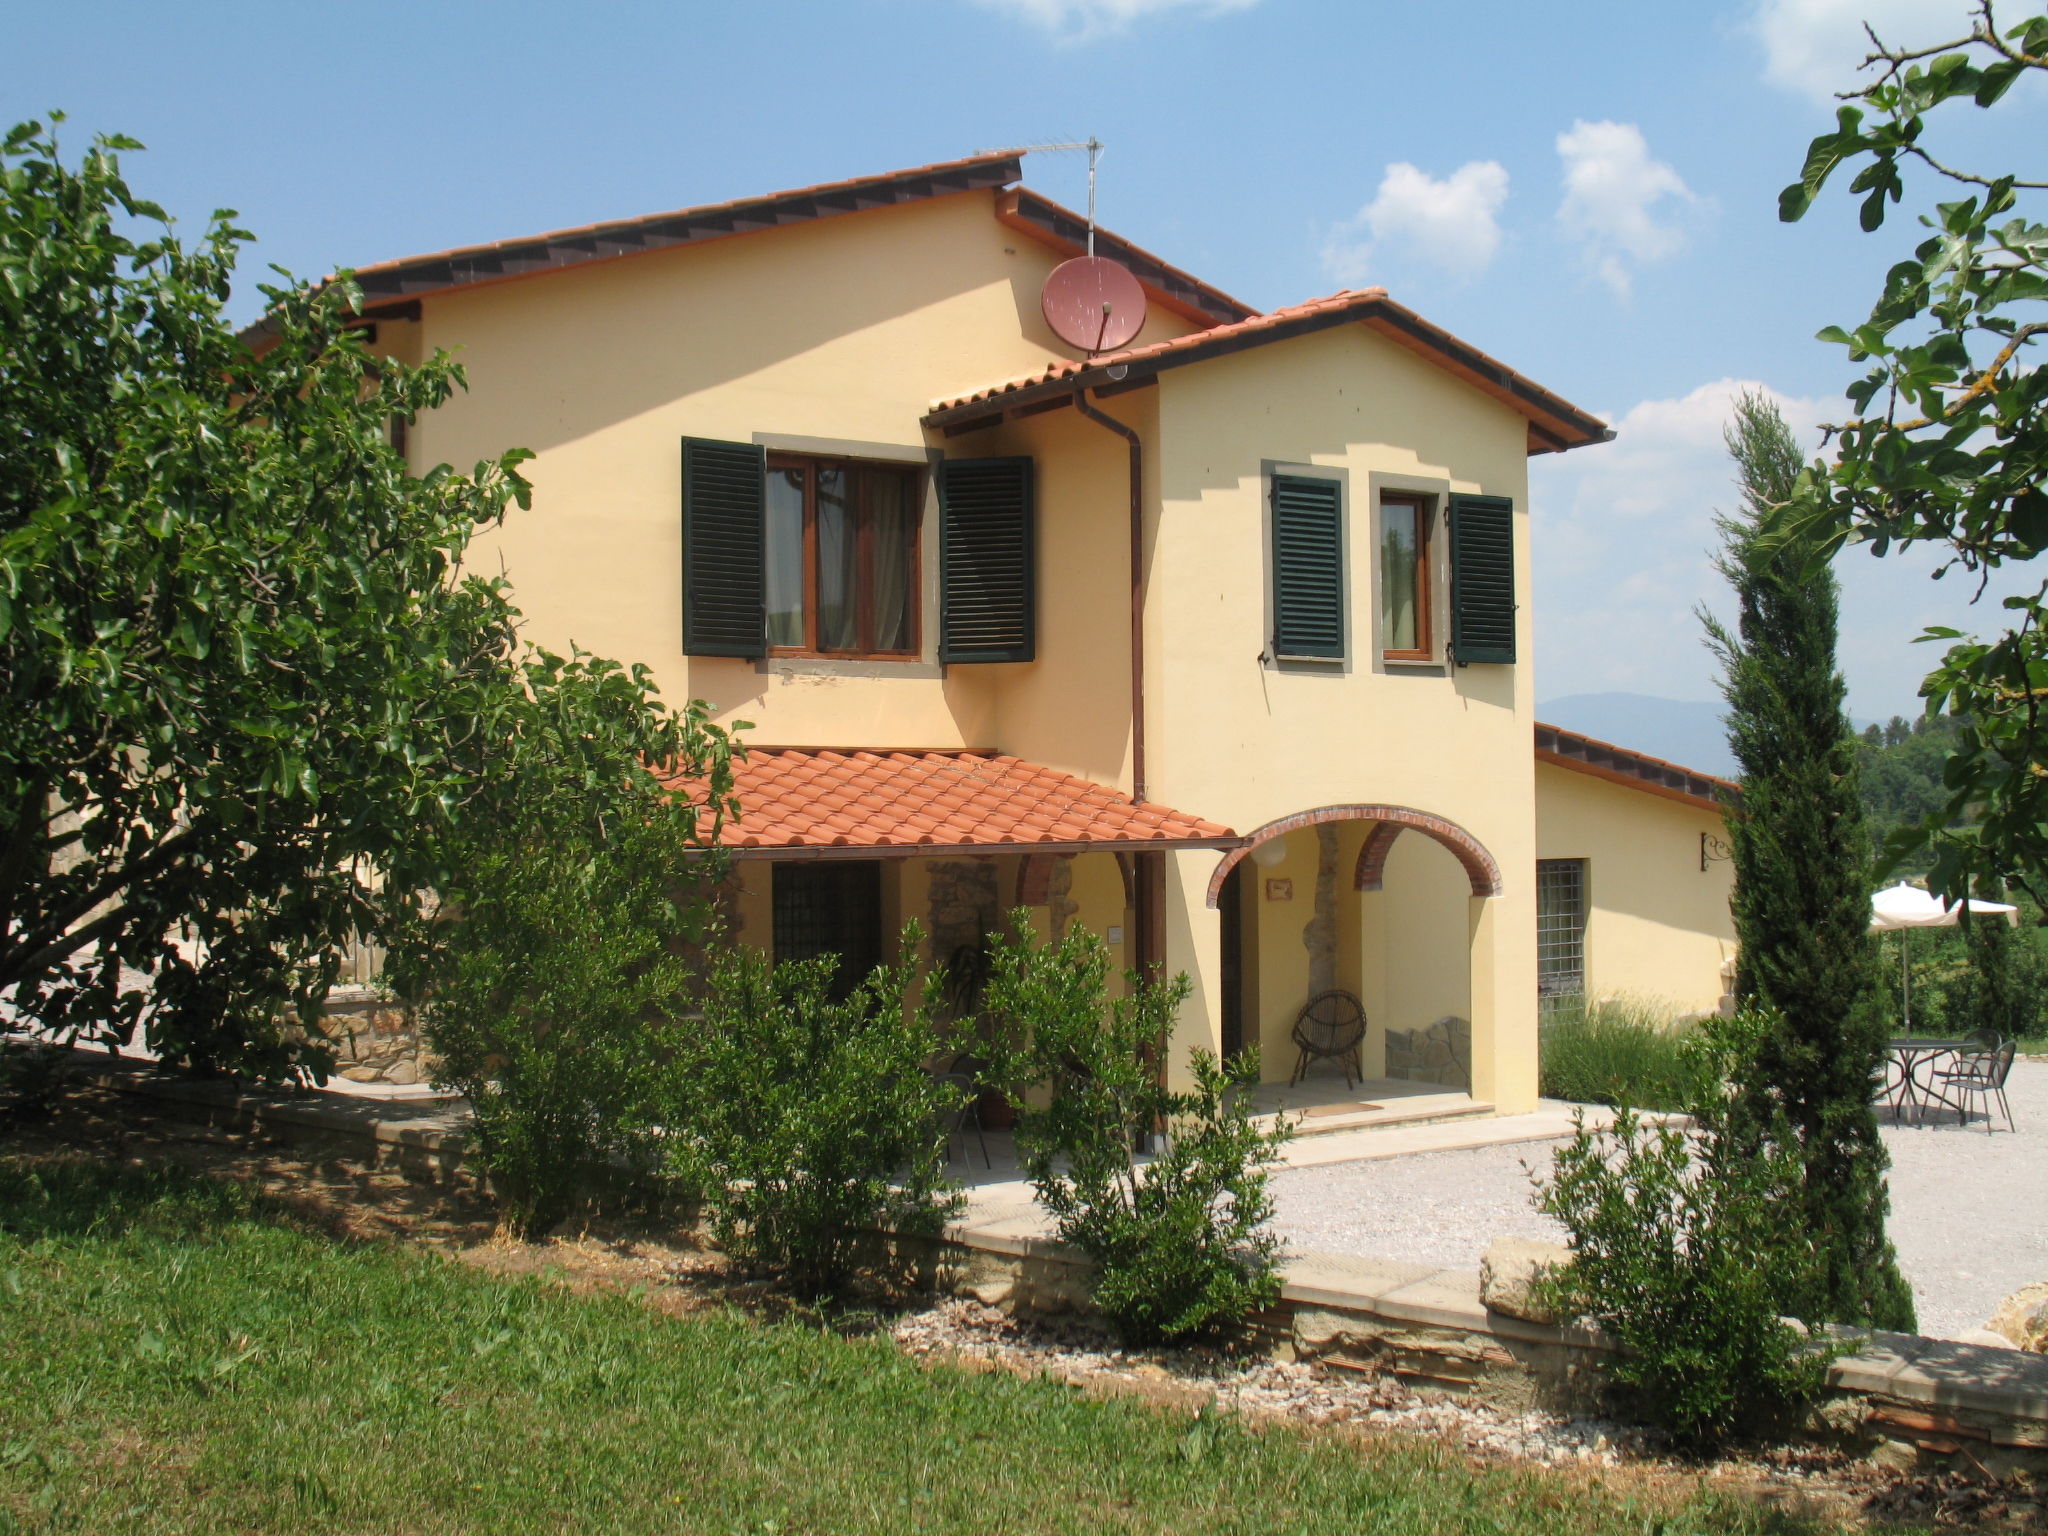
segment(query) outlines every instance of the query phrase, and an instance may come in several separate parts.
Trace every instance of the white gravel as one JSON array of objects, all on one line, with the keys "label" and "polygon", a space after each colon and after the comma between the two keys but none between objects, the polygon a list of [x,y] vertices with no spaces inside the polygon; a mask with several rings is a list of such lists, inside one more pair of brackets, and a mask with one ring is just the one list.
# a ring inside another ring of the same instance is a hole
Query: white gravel
[{"label": "white gravel", "polygon": [[[977,1359],[1029,1375],[1043,1374],[1084,1387],[1175,1389],[1177,1400],[1206,1396],[1208,1409],[1260,1418],[1284,1417],[1315,1425],[1342,1424],[1428,1436],[1478,1453],[1560,1465],[1612,1466],[1655,1449],[1655,1435],[1603,1420],[1537,1411],[1514,1413],[1407,1387],[1391,1375],[1225,1354],[1204,1346],[1125,1350],[1097,1329],[1069,1320],[1017,1317],[963,1298],[952,1298],[896,1319],[889,1330],[897,1346],[912,1356]],[[1806,1475],[1793,1460],[1784,1475],[1795,1479]]]},{"label": "white gravel", "polygon": [[[1893,1164],[1891,1235],[1915,1297],[1922,1332],[1948,1338],[1982,1327],[2000,1300],[2025,1284],[2048,1279],[2048,1060],[2015,1064],[2007,1087],[2018,1132],[1986,1135],[1981,1120],[1883,1127]],[[1562,1239],[1562,1231],[1532,1208],[1530,1170],[1546,1172],[1555,1143],[1524,1143],[1277,1171],[1271,1181],[1278,1207],[1274,1226],[1295,1248],[1473,1269],[1495,1235]]]}]

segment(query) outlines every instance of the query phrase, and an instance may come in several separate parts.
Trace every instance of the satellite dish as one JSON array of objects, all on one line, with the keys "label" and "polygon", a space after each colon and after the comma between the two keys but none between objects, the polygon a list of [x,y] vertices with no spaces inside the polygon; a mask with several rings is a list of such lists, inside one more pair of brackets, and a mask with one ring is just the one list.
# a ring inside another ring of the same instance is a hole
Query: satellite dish
[{"label": "satellite dish", "polygon": [[1138,333],[1147,315],[1143,288],[1127,268],[1109,258],[1092,256],[1075,257],[1061,264],[1046,278],[1041,297],[1042,313],[1053,332],[1070,345],[1092,355],[1125,347]]}]

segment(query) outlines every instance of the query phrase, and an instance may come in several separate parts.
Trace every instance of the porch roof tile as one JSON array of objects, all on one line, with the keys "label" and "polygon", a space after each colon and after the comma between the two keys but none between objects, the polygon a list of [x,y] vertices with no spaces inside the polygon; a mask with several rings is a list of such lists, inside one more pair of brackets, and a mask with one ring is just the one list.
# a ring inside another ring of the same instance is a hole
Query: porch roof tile
[{"label": "porch roof tile", "polygon": [[892,850],[904,853],[962,848],[1028,851],[1075,850],[1081,845],[1127,848],[1182,846],[1235,847],[1239,838],[1230,828],[1150,802],[1138,803],[1110,788],[1059,770],[987,750],[857,750],[750,748],[745,761],[735,766],[735,792],[741,815],[725,824],[720,841],[735,854],[836,850]]}]

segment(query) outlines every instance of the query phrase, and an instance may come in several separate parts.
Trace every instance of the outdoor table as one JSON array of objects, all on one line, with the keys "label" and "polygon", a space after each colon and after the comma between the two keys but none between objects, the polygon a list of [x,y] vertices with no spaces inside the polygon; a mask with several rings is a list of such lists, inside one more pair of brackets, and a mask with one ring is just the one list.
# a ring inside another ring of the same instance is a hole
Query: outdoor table
[{"label": "outdoor table", "polygon": [[1901,1099],[1907,1106],[1923,1105],[1931,1100],[1947,1108],[1960,1108],[1934,1085],[1932,1069],[1941,1058],[1972,1048],[1974,1042],[1967,1039],[1949,1039],[1926,1037],[1902,1037],[1889,1040],[1887,1044],[1888,1058],[1897,1071]]}]

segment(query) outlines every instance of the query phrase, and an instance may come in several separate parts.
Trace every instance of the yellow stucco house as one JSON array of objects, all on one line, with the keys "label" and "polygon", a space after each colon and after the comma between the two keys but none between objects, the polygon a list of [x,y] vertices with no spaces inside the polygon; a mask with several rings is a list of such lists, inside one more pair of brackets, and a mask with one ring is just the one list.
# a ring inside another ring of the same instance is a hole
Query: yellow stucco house
[{"label": "yellow stucco house", "polygon": [[405,448],[416,468],[530,446],[534,504],[477,545],[473,559],[508,574],[534,640],[647,664],[669,698],[700,697],[753,727],[732,844],[738,935],[782,955],[882,956],[914,916],[941,960],[1021,903],[1047,933],[1088,924],[1134,965],[1158,963],[1194,982],[1173,1052],[1260,1044],[1269,1079],[1292,1073],[1291,1024],[1311,995],[1341,988],[1365,1004],[1364,1075],[1426,1076],[1430,1026],[1455,1034],[1453,1084],[1504,1113],[1535,1103],[1540,990],[1629,988],[1712,1009],[1730,944],[1715,780],[1538,724],[1532,714],[1526,459],[1606,441],[1604,423],[1371,288],[1263,314],[1103,230],[1094,243],[1143,285],[1148,318],[1127,346],[1091,357],[1057,339],[1040,313],[1041,284],[1088,239],[1082,219],[1021,186],[1017,155],[992,154],[770,196],[358,268],[376,348],[403,359],[456,350],[472,387],[410,430]]}]

